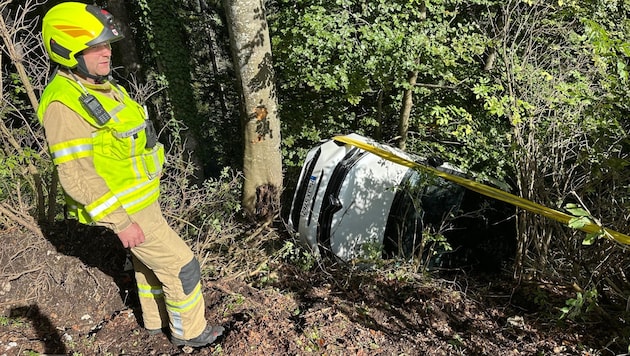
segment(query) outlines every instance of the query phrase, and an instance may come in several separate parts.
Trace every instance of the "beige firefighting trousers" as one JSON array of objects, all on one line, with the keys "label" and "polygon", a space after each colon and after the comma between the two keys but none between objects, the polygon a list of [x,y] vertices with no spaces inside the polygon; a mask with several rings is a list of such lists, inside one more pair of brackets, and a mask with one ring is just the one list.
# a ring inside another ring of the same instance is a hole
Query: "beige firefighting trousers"
[{"label": "beige firefighting trousers", "polygon": [[144,326],[148,329],[159,329],[168,326],[173,336],[184,339],[190,339],[200,335],[206,327],[205,307],[200,280],[200,267],[190,248],[168,224],[163,217],[158,202],[129,217],[139,225],[145,235],[145,242],[131,249],[136,279],[143,316]]}]

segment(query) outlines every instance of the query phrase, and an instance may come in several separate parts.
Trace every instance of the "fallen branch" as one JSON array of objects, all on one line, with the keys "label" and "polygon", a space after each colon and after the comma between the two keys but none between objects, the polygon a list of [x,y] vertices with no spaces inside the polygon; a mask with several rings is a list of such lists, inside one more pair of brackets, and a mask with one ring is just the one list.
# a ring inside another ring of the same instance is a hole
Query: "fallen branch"
[{"label": "fallen branch", "polygon": [[10,220],[15,222],[26,228],[38,236],[43,238],[44,236],[39,226],[33,221],[31,216],[14,210],[11,206],[6,203],[2,203],[0,206],[0,215],[3,215],[9,218]]}]

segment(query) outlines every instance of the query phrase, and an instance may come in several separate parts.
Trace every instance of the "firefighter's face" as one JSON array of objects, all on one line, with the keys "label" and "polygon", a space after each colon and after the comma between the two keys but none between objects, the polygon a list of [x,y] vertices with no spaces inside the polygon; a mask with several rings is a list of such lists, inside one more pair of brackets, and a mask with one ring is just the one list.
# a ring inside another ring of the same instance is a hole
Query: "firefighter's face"
[{"label": "firefighter's face", "polygon": [[96,76],[106,76],[110,73],[111,69],[111,47],[109,43],[104,43],[87,48],[83,52],[83,58],[85,62],[86,67],[89,73]]}]

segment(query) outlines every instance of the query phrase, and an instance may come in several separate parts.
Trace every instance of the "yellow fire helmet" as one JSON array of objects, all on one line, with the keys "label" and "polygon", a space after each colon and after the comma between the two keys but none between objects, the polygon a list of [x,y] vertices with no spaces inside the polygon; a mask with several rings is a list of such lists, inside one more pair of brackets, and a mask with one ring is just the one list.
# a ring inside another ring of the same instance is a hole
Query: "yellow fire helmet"
[{"label": "yellow fire helmet", "polygon": [[45,48],[52,61],[69,68],[75,68],[79,63],[76,57],[82,51],[89,47],[106,42],[111,43],[124,38],[123,34],[114,22],[113,16],[105,10],[92,5],[76,2],[63,2],[50,9],[43,18],[42,33]]}]

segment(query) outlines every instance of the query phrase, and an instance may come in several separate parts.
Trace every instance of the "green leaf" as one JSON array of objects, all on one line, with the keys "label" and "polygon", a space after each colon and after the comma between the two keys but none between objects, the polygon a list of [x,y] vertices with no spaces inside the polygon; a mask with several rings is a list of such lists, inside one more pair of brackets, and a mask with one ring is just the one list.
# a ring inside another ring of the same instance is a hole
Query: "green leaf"
[{"label": "green leaf", "polygon": [[584,209],[579,207],[575,207],[573,208],[567,208],[567,212],[568,210],[573,216],[582,217],[586,217],[590,216],[588,212]]},{"label": "green leaf", "polygon": [[587,225],[592,223],[592,222],[589,218],[585,216],[580,216],[582,217],[578,217],[570,219],[568,226],[575,229],[580,229]]},{"label": "green leaf", "polygon": [[593,244],[601,235],[600,233],[590,233],[586,235],[582,242],[582,245],[589,246]]}]

